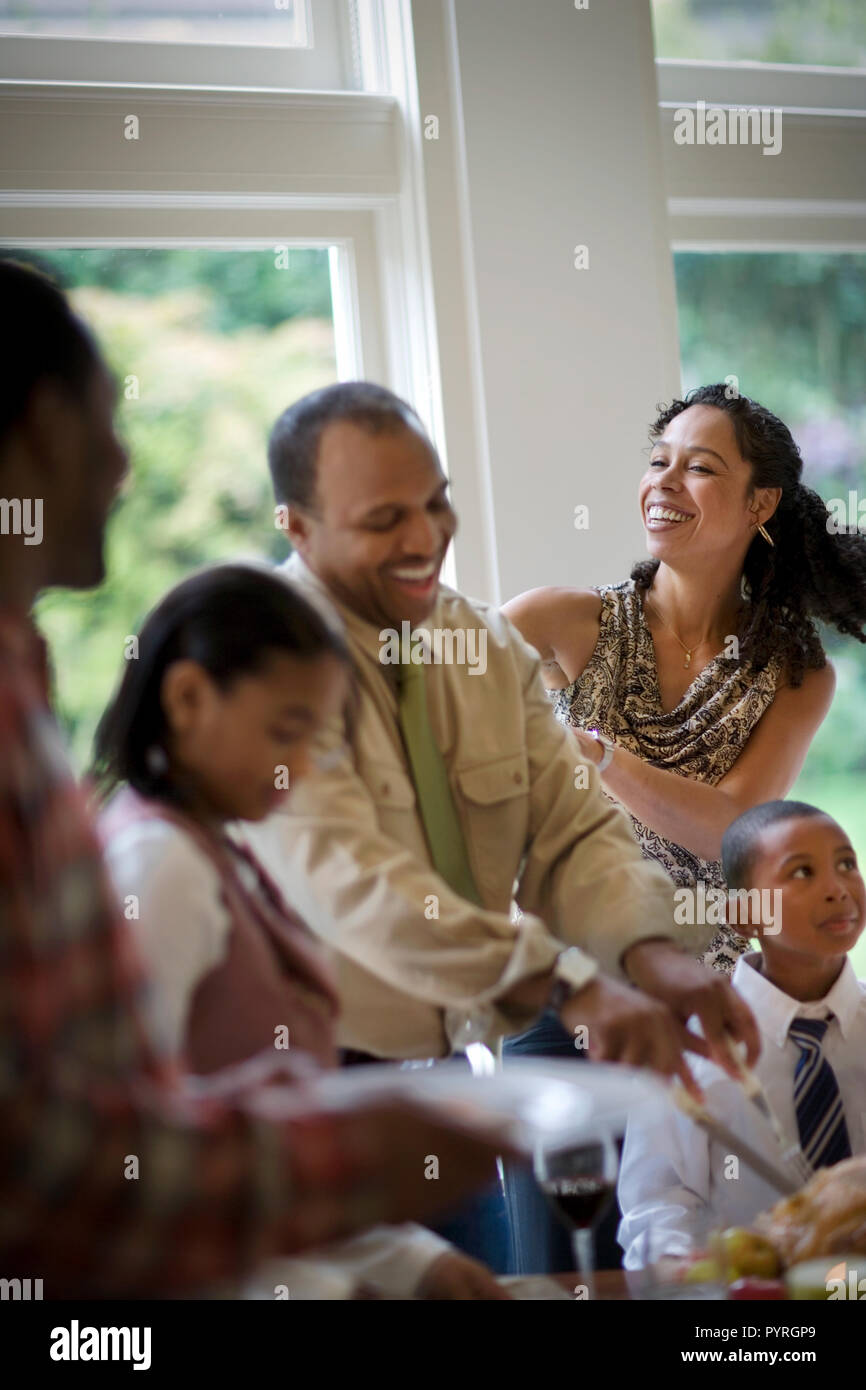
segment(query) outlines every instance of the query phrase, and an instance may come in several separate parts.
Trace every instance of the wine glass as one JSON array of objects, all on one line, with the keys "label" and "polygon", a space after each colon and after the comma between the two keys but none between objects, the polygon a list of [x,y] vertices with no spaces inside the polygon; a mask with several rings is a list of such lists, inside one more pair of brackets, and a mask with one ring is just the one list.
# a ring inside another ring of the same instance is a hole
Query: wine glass
[{"label": "wine glass", "polygon": [[556,1215],[570,1230],[576,1268],[590,1300],[595,1298],[593,1230],[615,1194],[618,1166],[617,1150],[610,1133],[600,1132],[591,1139],[553,1150],[537,1147],[534,1157],[535,1177]]}]

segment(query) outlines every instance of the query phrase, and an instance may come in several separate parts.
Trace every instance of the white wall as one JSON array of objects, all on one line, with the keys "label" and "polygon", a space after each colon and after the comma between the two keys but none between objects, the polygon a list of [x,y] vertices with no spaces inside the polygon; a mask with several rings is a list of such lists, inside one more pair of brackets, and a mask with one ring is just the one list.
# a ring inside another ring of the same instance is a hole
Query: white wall
[{"label": "white wall", "polygon": [[[489,478],[499,591],[482,594],[495,600],[544,583],[583,585],[625,578],[634,559],[645,553],[635,491],[645,463],[646,428],[657,402],[677,394],[680,384],[674,288],[661,168],[661,141],[648,0],[589,0],[589,10],[577,11],[571,0],[453,0],[452,22],[463,129],[468,217],[468,259],[477,311],[477,392],[483,414],[475,447],[489,447]],[[472,592],[479,571],[469,535],[457,549],[458,581]],[[590,530],[574,530],[575,505],[590,507]],[[590,269],[574,270],[573,247],[587,244]]]}]

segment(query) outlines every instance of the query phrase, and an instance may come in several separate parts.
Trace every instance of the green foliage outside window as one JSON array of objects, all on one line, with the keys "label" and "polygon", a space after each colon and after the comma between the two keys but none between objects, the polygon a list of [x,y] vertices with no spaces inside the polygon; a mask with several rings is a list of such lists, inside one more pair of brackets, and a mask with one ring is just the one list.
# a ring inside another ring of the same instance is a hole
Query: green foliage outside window
[{"label": "green foliage outside window", "polygon": [[651,0],[656,52],[659,57],[697,60],[736,61],[835,66],[866,66],[866,7],[861,0]]}]

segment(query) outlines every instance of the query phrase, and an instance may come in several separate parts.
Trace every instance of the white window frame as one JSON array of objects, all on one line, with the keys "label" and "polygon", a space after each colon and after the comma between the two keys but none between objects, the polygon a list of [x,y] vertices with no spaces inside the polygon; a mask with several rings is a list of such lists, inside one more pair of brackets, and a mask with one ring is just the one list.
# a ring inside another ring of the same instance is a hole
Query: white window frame
[{"label": "white window frame", "polygon": [[[866,251],[866,70],[750,63],[722,63],[657,59],[656,64],[672,248],[676,250],[787,250]],[[673,139],[675,109],[696,104],[698,100],[717,106],[777,108],[782,111],[783,148],[780,156],[764,156],[756,146],[721,152],[717,147],[676,146]]]},{"label": "white window frame", "polygon": [[161,87],[228,87],[285,90],[347,90],[361,87],[356,0],[302,0],[304,46],[245,43],[154,42],[145,40],[10,34],[0,30],[0,81],[153,85]]},{"label": "white window frame", "polygon": [[[374,221],[367,213],[330,212],[324,218],[318,210],[305,214],[290,206],[281,209],[276,199],[269,208],[209,199],[150,207],[145,200],[118,198],[109,203],[102,200],[75,203],[74,210],[56,202],[34,202],[3,222],[4,229],[0,244],[5,249],[16,246],[34,250],[93,248],[192,249],[276,252],[285,248],[317,248],[329,250],[337,374],[340,380],[382,376],[386,351],[379,332],[378,302],[380,297]],[[38,223],[28,217],[30,211],[38,212]],[[112,233],[106,236],[109,217]]]},{"label": "white window frame", "polygon": [[[394,240],[392,204],[400,198],[395,141],[396,105],[391,99],[355,94],[178,93],[170,89],[69,87],[16,83],[11,88],[0,83],[0,113],[15,137],[21,166],[30,170],[27,187],[12,169],[0,194],[0,242],[4,245],[184,245],[217,246],[331,245],[337,248],[339,303],[334,305],[341,348],[340,372],[396,380],[406,390],[408,348],[392,323],[386,336],[383,302],[401,293],[402,249]],[[98,133],[122,119],[124,109],[140,114],[142,130],[163,131],[152,170],[142,178],[106,167],[112,142],[99,149]],[[208,141],[221,153],[221,124],[241,137],[235,148],[180,188],[184,167],[200,170]],[[59,154],[62,170],[38,168],[53,157],[47,135],[53,125],[64,134],[70,130],[79,155],[67,163],[68,145]],[[303,159],[280,179],[284,130],[303,133]],[[265,186],[291,185],[291,190],[268,193],[237,191],[237,168],[247,161]]]}]

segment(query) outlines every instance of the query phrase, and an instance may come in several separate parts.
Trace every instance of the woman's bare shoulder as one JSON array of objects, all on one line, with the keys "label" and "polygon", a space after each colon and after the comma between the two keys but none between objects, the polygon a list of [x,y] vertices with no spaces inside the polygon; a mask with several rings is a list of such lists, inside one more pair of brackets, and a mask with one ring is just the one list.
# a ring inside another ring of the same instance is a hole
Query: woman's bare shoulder
[{"label": "woman's bare shoulder", "polygon": [[602,604],[601,594],[596,590],[549,586],[529,590],[503,605],[503,612],[532,646],[536,648],[545,664],[559,669],[570,683],[582,672],[597,642]]}]

